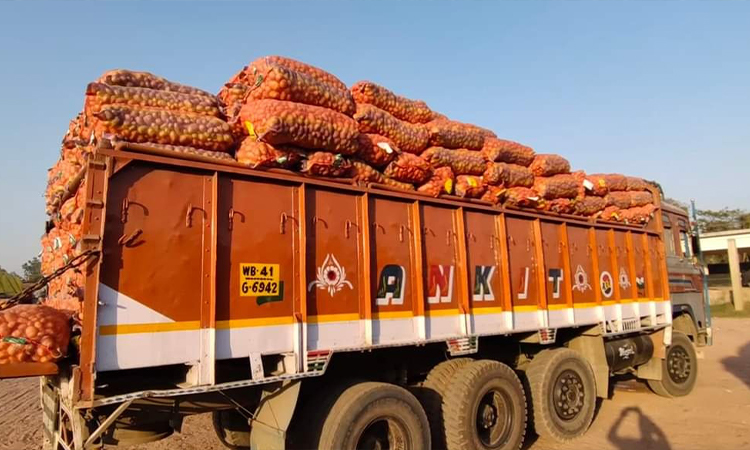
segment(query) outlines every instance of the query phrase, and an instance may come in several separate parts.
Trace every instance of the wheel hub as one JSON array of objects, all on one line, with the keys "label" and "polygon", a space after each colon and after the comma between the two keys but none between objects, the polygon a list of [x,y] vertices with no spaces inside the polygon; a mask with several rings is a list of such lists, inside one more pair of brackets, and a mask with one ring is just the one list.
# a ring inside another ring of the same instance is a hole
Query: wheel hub
[{"label": "wheel hub", "polygon": [[481,426],[486,429],[490,428],[495,425],[497,417],[497,413],[494,407],[488,404],[483,404],[480,416],[481,420],[480,425]]},{"label": "wheel hub", "polygon": [[691,372],[691,367],[690,358],[686,351],[681,347],[674,347],[669,350],[667,361],[668,375],[673,382],[680,384],[686,382],[690,376]]},{"label": "wheel hub", "polygon": [[501,390],[492,389],[485,393],[477,405],[476,412],[476,429],[478,437],[484,448],[499,448],[506,442],[511,432],[513,421],[513,408],[506,393]]},{"label": "wheel hub", "polygon": [[572,420],[582,411],[585,400],[585,391],[582,380],[578,374],[571,370],[565,370],[560,375],[555,382],[553,392],[553,402],[556,413],[562,420]]}]

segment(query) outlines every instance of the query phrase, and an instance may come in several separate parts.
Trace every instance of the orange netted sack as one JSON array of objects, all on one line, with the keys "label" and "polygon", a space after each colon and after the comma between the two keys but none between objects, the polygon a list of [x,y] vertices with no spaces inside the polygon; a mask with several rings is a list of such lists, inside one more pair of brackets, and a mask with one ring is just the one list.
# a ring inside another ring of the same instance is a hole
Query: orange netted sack
[{"label": "orange netted sack", "polygon": [[567,174],[559,174],[548,177],[535,177],[533,190],[542,198],[549,200],[560,198],[566,198],[573,199],[579,194],[578,183],[573,175]]},{"label": "orange netted sack", "polygon": [[339,90],[348,91],[347,86],[334,75],[324,70],[306,63],[301,62],[290,58],[279,56],[265,56],[257,59],[250,63],[243,71],[245,79],[253,80],[255,75],[260,71],[259,68],[264,64],[275,64],[288,69],[304,74],[308,75],[314,79],[331,86]]},{"label": "orange netted sack", "polygon": [[636,177],[626,176],[626,189],[629,191],[647,191],[650,185],[644,180],[640,178]]},{"label": "orange netted sack", "polygon": [[622,218],[622,209],[614,205],[610,205],[605,208],[601,213],[599,217],[604,220],[611,221],[620,221]]},{"label": "orange netted sack", "polygon": [[412,100],[395,94],[386,88],[368,81],[360,81],[351,86],[351,92],[354,98],[357,103],[364,103],[373,105],[391,114],[398,119],[406,121],[410,123],[426,123],[433,119],[433,113],[424,101],[416,100]]},{"label": "orange netted sack", "polygon": [[502,162],[524,166],[529,166],[534,159],[535,153],[533,149],[516,142],[494,138],[486,138],[482,148],[482,152],[488,161]]},{"label": "orange netted sack", "polygon": [[532,187],[534,183],[534,176],[530,169],[516,164],[500,163],[489,162],[483,174],[483,178],[486,184],[508,187]]},{"label": "orange netted sack", "polygon": [[97,81],[97,82],[115,86],[136,87],[175,92],[192,95],[205,96],[215,99],[214,95],[202,90],[193,87],[172,82],[162,77],[146,72],[139,72],[120,69],[105,72]]},{"label": "orange netted sack", "polygon": [[620,217],[622,221],[629,223],[645,223],[649,221],[655,211],[655,206],[651,204],[649,205],[634,207],[622,210]]},{"label": "orange netted sack", "polygon": [[346,155],[354,155],[359,149],[357,124],[352,118],[327,108],[297,103],[268,99],[248,102],[241,108],[239,117],[243,126],[250,137],[257,136],[257,140],[274,145],[287,144],[309,149],[318,149]]},{"label": "orange netted sack", "polygon": [[401,120],[381,109],[369,104],[357,104],[357,111],[354,116],[359,126],[359,130],[363,133],[372,133],[381,135],[389,138],[403,151],[418,154],[426,147],[429,138],[429,134],[426,128],[420,124],[412,124]]},{"label": "orange netted sack", "polygon": [[[604,195],[609,192],[614,191],[623,191],[627,190],[627,179],[624,175],[616,174],[589,174],[587,178],[594,183],[599,191],[594,193],[597,195]],[[600,193],[603,189],[607,192]]]},{"label": "orange netted sack", "polygon": [[195,147],[215,151],[229,151],[234,143],[234,138],[231,128],[228,123],[218,118],[209,116],[162,110],[138,108],[122,105],[110,105],[102,108],[95,116],[99,120],[96,126],[97,133],[112,135],[125,141],[136,143],[152,143]]},{"label": "orange netted sack", "polygon": [[478,127],[460,122],[444,119],[438,119],[425,124],[426,128],[429,132],[429,145],[455,149],[460,149],[481,150],[484,144],[485,139],[485,135]]},{"label": "orange netted sack", "polygon": [[387,166],[384,173],[387,176],[398,181],[414,184],[422,184],[429,180],[432,174],[432,169],[429,163],[424,159],[416,155],[408,153],[401,153]]},{"label": "orange netted sack", "polygon": [[486,185],[484,184],[481,176],[467,175],[459,175],[456,177],[455,190],[456,196],[468,198],[481,198],[486,190]]},{"label": "orange netted sack", "polygon": [[430,147],[421,154],[420,156],[426,160],[434,167],[441,167],[446,166],[450,167],[456,175],[481,175],[486,170],[486,161],[481,152],[464,149],[449,149],[441,147]]},{"label": "orange netted sack", "polygon": [[307,104],[331,109],[349,116],[353,115],[356,109],[351,93],[347,90],[342,90],[319,80],[310,75],[303,72],[298,72],[279,64],[265,61],[259,61],[253,66],[257,71],[249,84],[246,100],[254,100],[273,99]]},{"label": "orange netted sack", "polygon": [[375,167],[384,167],[394,159],[399,150],[393,141],[386,137],[375,134],[360,133],[358,137],[359,149],[357,156],[365,162]]},{"label": "orange netted sack", "polygon": [[535,176],[542,177],[549,177],[558,174],[566,174],[570,172],[570,164],[566,159],[561,156],[553,154],[537,154],[531,164],[530,167]]},{"label": "orange netted sack", "polygon": [[254,140],[251,138],[246,138],[242,142],[235,155],[237,161],[252,168],[278,168],[293,169],[297,167],[304,157],[304,152],[297,148],[289,146],[275,146]]},{"label": "orange netted sack", "polygon": [[585,196],[577,198],[574,204],[574,213],[585,216],[592,216],[603,210],[607,206],[605,197],[585,195]]},{"label": "orange netted sack", "polygon": [[92,112],[98,112],[106,105],[124,105],[134,107],[145,107],[220,117],[221,115],[217,98],[203,95],[194,95],[177,92],[165,91],[136,87],[114,86],[96,82],[88,84],[86,92],[86,109]]},{"label": "orange netted sack", "polygon": [[533,189],[522,187],[514,187],[506,190],[504,194],[504,200],[503,204],[506,206],[517,207],[534,207],[538,204],[540,199],[537,193]]},{"label": "orange netted sack", "polygon": [[538,208],[544,211],[552,212],[560,214],[570,214],[574,212],[574,201],[568,198],[558,198],[556,199],[543,201],[539,204]]},{"label": "orange netted sack", "polygon": [[653,203],[653,195],[647,191],[616,191],[614,192],[610,192],[606,197],[608,205],[614,205],[621,209],[627,209],[633,207],[638,207],[647,205]]},{"label": "orange netted sack", "polygon": [[384,183],[384,175],[369,165],[363,162],[359,161],[352,161],[351,177],[356,181],[365,182]]},{"label": "orange netted sack", "polygon": [[491,185],[486,185],[486,192],[482,195],[481,200],[490,202],[494,204],[498,204],[502,202],[504,196],[507,189],[502,187]]},{"label": "orange netted sack", "polygon": [[444,193],[449,194],[453,193],[454,181],[454,174],[450,167],[440,167],[433,170],[431,178],[425,183],[420,186],[417,190],[431,196],[436,197]]},{"label": "orange netted sack", "polygon": [[346,177],[350,175],[352,166],[350,161],[341,155],[320,151],[309,154],[306,159],[302,162],[301,171],[309,175],[328,177]]},{"label": "orange netted sack", "polygon": [[49,307],[38,305],[18,305],[0,312],[0,364],[6,364],[32,362],[50,362],[59,360],[66,355],[71,332],[70,319],[68,315],[58,310]]},{"label": "orange netted sack", "polygon": [[388,177],[384,177],[383,184],[398,189],[408,191],[414,191],[415,189],[414,185],[404,182],[398,181]]}]

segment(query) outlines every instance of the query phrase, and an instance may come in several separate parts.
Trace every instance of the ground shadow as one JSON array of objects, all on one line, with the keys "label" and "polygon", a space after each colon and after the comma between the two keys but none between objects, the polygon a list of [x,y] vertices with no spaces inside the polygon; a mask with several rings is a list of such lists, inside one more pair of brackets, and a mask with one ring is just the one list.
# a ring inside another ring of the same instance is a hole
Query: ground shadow
[{"label": "ground shadow", "polygon": [[[663,431],[647,416],[637,407],[630,407],[623,410],[617,420],[608,433],[608,440],[619,450],[672,450]],[[629,415],[636,415],[640,434],[640,437],[636,437],[626,436],[622,434],[620,428]]]},{"label": "ground shadow", "polygon": [[750,389],[750,342],[748,342],[739,350],[738,355],[725,358],[721,360],[721,362],[725,369],[743,382]]}]

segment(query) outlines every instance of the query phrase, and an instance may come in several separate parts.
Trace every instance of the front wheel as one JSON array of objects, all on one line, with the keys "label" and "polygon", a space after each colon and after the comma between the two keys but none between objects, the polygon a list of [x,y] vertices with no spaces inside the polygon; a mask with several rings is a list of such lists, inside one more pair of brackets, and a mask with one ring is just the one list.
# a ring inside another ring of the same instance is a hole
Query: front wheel
[{"label": "front wheel", "polygon": [[347,388],[338,396],[323,424],[316,448],[323,449],[358,450],[419,450],[431,448],[430,431],[426,414],[415,397],[405,389],[388,383],[372,382],[363,382]]},{"label": "front wheel", "polygon": [[691,341],[685,334],[678,332],[673,332],[672,339],[672,344],[666,349],[666,356],[662,363],[662,380],[647,380],[649,387],[657,394],[666,397],[680,397],[688,395],[693,389],[697,380],[698,369],[696,352]]}]

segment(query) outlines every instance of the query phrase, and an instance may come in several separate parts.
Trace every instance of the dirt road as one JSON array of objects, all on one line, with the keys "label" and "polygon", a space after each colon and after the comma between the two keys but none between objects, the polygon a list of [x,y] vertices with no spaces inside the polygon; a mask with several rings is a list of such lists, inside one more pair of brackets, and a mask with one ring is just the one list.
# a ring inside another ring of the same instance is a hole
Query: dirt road
[{"label": "dirt road", "polygon": [[[584,438],[564,446],[555,446],[554,450],[750,450],[750,319],[715,319],[714,326],[716,338],[714,346],[703,350],[704,359],[700,361],[700,371],[696,390],[688,397],[674,400],[661,398],[651,393],[641,384],[629,383],[619,386],[612,399],[603,402],[591,430]],[[0,450],[38,449],[41,436],[41,414],[38,404],[38,380],[0,381]],[[204,415],[187,418],[182,435],[175,435],[163,441],[131,448],[135,450],[218,450],[223,448],[214,435],[209,417]],[[529,450],[552,450],[539,443],[530,443],[525,447]]]}]

